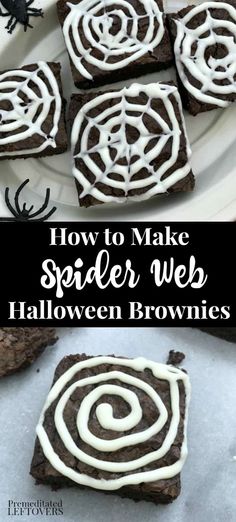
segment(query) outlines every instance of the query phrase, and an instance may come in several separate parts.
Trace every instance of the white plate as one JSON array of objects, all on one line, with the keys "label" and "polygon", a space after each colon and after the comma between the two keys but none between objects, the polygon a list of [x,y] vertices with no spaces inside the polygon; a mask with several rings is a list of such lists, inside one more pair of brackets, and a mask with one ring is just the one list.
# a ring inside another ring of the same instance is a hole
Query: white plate
[{"label": "white plate", "polygon": [[[1,186],[0,215],[8,215],[2,195],[5,187],[10,186],[12,190],[29,176],[31,185],[24,191],[24,198],[30,203],[40,206],[47,186],[51,188],[51,199],[58,209],[53,219],[76,220],[175,220],[230,220],[236,218],[236,104],[223,111],[218,110],[198,116],[194,118],[186,114],[186,125],[192,148],[192,165],[196,178],[196,188],[192,194],[179,194],[168,197],[160,197],[141,203],[116,205],[112,207],[101,206],[85,210],[78,208],[76,191],[70,168],[70,153],[50,158],[6,161],[0,162]],[[76,91],[72,81],[69,63],[61,30],[57,18],[55,0],[35,0],[34,7],[44,7],[45,19],[33,19],[34,30],[23,31],[21,26],[17,27],[13,35],[8,35],[4,28],[7,18],[0,18],[1,46],[0,69],[17,67],[40,60],[60,61],[63,67],[62,78],[66,97],[69,101],[71,93]],[[144,82],[174,79],[175,75],[173,68],[163,72],[142,77],[139,81]],[[168,9],[179,8],[187,3],[183,0],[176,1],[167,0]],[[123,83],[116,83],[112,87],[119,87]]]},{"label": "white plate", "polygon": [[[236,522],[236,497],[235,492],[236,470],[236,462],[233,458],[236,454],[236,414],[235,345],[212,337],[195,329],[185,328],[68,328],[58,330],[60,340],[56,345],[47,349],[32,367],[27,370],[0,380],[0,396],[1,400],[0,417],[0,449],[0,518],[1,522],[123,522]],[[129,357],[145,356],[160,362],[165,362],[169,349],[182,350],[186,355],[185,366],[189,373],[192,385],[192,394],[189,413],[188,438],[189,455],[182,472],[182,491],[180,497],[171,505],[163,506],[145,502],[136,503],[127,499],[122,499],[115,495],[110,496],[90,490],[79,491],[76,487],[52,491],[48,486],[36,486],[29,472],[35,437],[35,429],[42,407],[51,384],[55,368],[62,357],[71,353],[86,353],[94,355],[112,353]],[[9,499],[17,501],[54,501],[63,500],[64,516],[18,516],[8,517],[7,512],[7,503]]]}]

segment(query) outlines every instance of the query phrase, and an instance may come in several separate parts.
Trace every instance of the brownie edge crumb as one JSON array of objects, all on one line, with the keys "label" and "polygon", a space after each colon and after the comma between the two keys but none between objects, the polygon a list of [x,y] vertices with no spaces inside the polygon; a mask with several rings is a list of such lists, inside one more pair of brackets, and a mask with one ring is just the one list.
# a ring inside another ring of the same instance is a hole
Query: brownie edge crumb
[{"label": "brownie edge crumb", "polygon": [[56,334],[56,330],[53,328],[37,327],[14,327],[16,328],[7,327],[5,328],[0,328],[0,377],[2,377],[19,371],[32,364],[41,354],[47,346],[55,344],[58,338]]},{"label": "brownie edge crumb", "polygon": [[181,352],[172,350],[170,350],[167,361],[166,365],[167,364],[171,364],[169,365],[177,366],[182,363],[182,362],[185,358],[185,354]]}]

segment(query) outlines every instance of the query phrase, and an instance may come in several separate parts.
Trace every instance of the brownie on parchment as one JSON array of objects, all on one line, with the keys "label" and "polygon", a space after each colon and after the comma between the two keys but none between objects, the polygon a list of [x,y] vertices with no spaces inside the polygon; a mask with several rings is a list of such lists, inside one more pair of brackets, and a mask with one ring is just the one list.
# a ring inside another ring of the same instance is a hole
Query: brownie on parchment
[{"label": "brownie on parchment", "polygon": [[167,364],[170,364],[174,366],[179,366],[185,358],[185,354],[182,352],[177,351],[173,350],[170,350],[167,361]]},{"label": "brownie on parchment", "polygon": [[[56,369],[52,387],[47,398],[36,429],[37,437],[31,467],[31,474],[36,480],[36,484],[48,484],[54,489],[70,486],[88,487],[108,493],[113,493],[137,500],[148,500],[157,503],[170,503],[180,494],[180,473],[187,455],[186,436],[186,409],[188,405],[190,389],[189,378],[185,371],[166,365],[155,363],[142,358],[135,359],[117,358],[113,356],[101,356],[93,357],[83,354],[64,357]],[[168,446],[163,448],[164,440]],[[136,421],[130,419],[134,415]]]},{"label": "brownie on parchment", "polygon": [[235,64],[236,42],[236,0],[229,0],[216,7],[216,2],[204,2],[196,6],[189,6],[176,13],[168,15],[168,20],[175,58],[179,85],[179,89],[184,107],[193,115],[220,107],[225,108],[232,102],[236,100],[236,79]]},{"label": "brownie on parchment", "polygon": [[74,83],[79,88],[88,88],[136,77],[145,74],[165,69],[172,65],[173,59],[169,36],[166,26],[166,17],[163,11],[163,0],[127,0],[108,2],[97,0],[60,0],[57,2],[58,16],[63,32],[67,49],[69,55]]},{"label": "brownie on parchment", "polygon": [[87,207],[104,203],[122,203],[128,200],[137,201],[147,200],[156,195],[174,192],[187,192],[194,189],[194,179],[189,162],[191,153],[186,135],[181,102],[177,88],[174,83],[161,83],[146,84],[134,84],[119,90],[114,90],[72,95],[69,113],[69,119],[72,130],[71,135],[71,143],[73,159],[73,172],[77,187],[80,206]]},{"label": "brownie on parchment", "polygon": [[0,160],[50,156],[63,153],[67,150],[67,137],[65,125],[65,101],[63,97],[61,78],[61,64],[53,62],[49,63],[41,61],[34,64],[27,65],[19,69],[0,72],[0,90],[1,94],[0,109]]},{"label": "brownie on parchment", "polygon": [[8,327],[4,328],[0,328],[0,377],[14,373],[26,367],[34,362],[48,345],[54,344],[57,340],[55,329],[51,328],[37,327]]}]

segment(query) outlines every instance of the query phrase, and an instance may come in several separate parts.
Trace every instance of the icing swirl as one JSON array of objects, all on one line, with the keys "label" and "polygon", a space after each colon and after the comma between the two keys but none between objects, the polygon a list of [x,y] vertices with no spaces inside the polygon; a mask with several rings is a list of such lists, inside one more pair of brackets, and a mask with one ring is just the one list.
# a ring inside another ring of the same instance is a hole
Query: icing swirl
[{"label": "icing swirl", "polygon": [[[131,360],[107,356],[100,356],[84,360],[73,365],[57,380],[50,391],[43,409],[36,431],[43,451],[47,459],[56,470],[76,483],[103,490],[114,490],[129,484],[136,484],[170,478],[178,474],[181,470],[187,455],[186,434],[187,410],[185,415],[184,438],[179,458],[174,463],[158,468],[158,460],[165,456],[175,442],[180,422],[180,411],[179,382],[183,383],[186,396],[186,409],[188,405],[190,390],[189,378],[186,373],[177,368],[157,363],[141,358]],[[77,446],[68,429],[64,417],[65,408],[75,391],[88,386],[89,390],[80,403],[76,419],[76,423],[79,439],[99,452],[106,453],[113,453],[126,447],[131,447],[147,442],[164,428],[166,432],[162,445],[158,448],[130,461],[103,460],[87,453]],[[64,463],[58,455],[46,431],[44,424],[45,416],[52,403],[58,400],[55,410],[54,420],[57,433],[68,452],[81,462],[98,470],[121,474],[118,478],[105,480],[96,478],[76,471]],[[104,396],[121,397],[129,407],[130,411],[124,418],[115,418],[111,404],[102,401],[97,406],[95,412],[99,425],[106,430],[121,432],[121,437],[106,439],[94,435],[89,428],[89,421],[92,409],[96,406],[97,401]],[[168,411],[156,388],[150,385],[146,381],[129,374],[129,369],[139,372],[149,369],[155,378],[167,381],[169,385],[171,412],[171,418],[168,419]],[[140,390],[147,395],[153,403],[158,415],[153,424],[142,430],[136,430],[128,434],[126,432],[138,426],[143,414],[138,395]],[[96,368],[102,365],[110,365],[108,370],[94,375]],[[87,377],[80,377],[81,372],[85,369],[92,369],[91,375]],[[156,461],[155,469],[147,471],[141,469]],[[121,370],[110,370],[113,365],[120,366]],[[115,380],[115,384],[108,383]]]},{"label": "icing swirl", "polygon": [[[90,66],[96,67],[101,70],[112,71],[125,67],[146,54],[153,51],[160,43],[164,35],[163,15],[158,6],[156,0],[137,0],[134,6],[127,0],[82,0],[78,4],[66,3],[70,10],[64,22],[63,31],[68,51],[71,59],[76,68],[84,78],[92,80],[93,76],[89,70]],[[142,28],[142,38],[140,34],[140,28]]]},{"label": "icing swirl", "polygon": [[[31,155],[40,153],[48,147],[56,148],[56,140],[61,112],[61,98],[57,81],[52,70],[46,62],[40,61],[35,66],[34,70],[21,69],[6,71],[0,75],[0,156],[8,156]],[[30,148],[31,137],[38,136],[39,146]],[[26,148],[13,147],[13,150],[9,150],[9,146],[24,141],[26,142]],[[44,127],[47,119],[47,133]],[[48,126],[48,121],[52,122],[49,130]]]},{"label": "icing swirl", "polygon": [[[193,8],[182,18],[175,21],[177,28],[177,33],[174,48],[177,69],[181,80],[185,87],[195,98],[203,103],[212,104],[221,107],[226,107],[230,102],[223,97],[232,94],[236,95],[236,8],[227,3],[218,1],[205,2]],[[220,11],[221,10],[225,11],[228,19],[224,20],[219,18],[219,14],[214,17],[214,10]],[[205,14],[203,23],[193,24],[195,16]],[[211,48],[219,50],[220,55],[214,58],[214,52],[208,52]]]},{"label": "icing swirl", "polygon": [[[175,167],[181,147],[180,143],[183,133],[178,120],[179,116],[184,128],[180,98],[176,86],[155,83],[146,85],[134,84],[127,88],[117,91],[106,92],[98,95],[84,105],[78,113],[74,121],[71,135],[72,151],[74,164],[73,173],[82,188],[80,199],[88,195],[92,196],[103,203],[116,201],[121,202],[132,196],[132,200],[145,200],[157,194],[164,193],[178,181],[186,176],[190,171],[189,159],[190,151],[186,136],[187,148],[187,162],[179,168]],[[89,171],[94,177],[92,184],[85,175]],[[119,196],[114,196],[113,189],[121,190]],[[103,185],[109,187],[109,191],[103,189]],[[162,107],[163,113],[167,116],[161,116],[160,111]],[[129,129],[133,131],[129,140]],[[94,145],[91,147],[92,135]],[[98,165],[98,155],[101,160]]]}]

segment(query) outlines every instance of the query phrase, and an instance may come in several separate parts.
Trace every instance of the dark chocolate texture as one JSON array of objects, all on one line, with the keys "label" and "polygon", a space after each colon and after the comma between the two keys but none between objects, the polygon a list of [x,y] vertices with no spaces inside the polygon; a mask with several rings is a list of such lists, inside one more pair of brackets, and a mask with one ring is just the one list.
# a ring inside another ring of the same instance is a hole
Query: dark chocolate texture
[{"label": "dark chocolate texture", "polygon": [[[79,88],[91,88],[135,77],[168,68],[173,64],[173,58],[169,36],[166,26],[164,34],[159,44],[153,49],[140,56],[128,64],[112,70],[105,70],[97,65],[91,64],[82,58],[82,63],[92,77],[92,79],[85,78],[84,76],[76,67],[70,56],[70,62],[75,85]],[[121,27],[121,20],[117,12],[122,11],[125,15],[130,17],[127,27],[127,36],[130,36],[133,27],[131,14],[124,5],[114,1],[114,5],[109,5],[101,4],[101,9],[97,11],[96,16],[101,16],[105,14],[112,24],[109,30],[110,34],[116,36]],[[138,20],[138,31],[137,36],[139,42],[145,41],[150,22],[149,17],[145,15],[144,5],[138,0],[128,0],[126,5],[130,4],[132,9],[141,17]],[[94,41],[99,43],[99,36],[95,34],[94,29],[90,31],[94,40],[93,43],[83,29],[83,22],[80,22],[78,29],[80,38],[85,50],[92,49],[92,56],[99,60],[103,60],[104,56],[101,51],[96,48]],[[66,18],[70,11],[66,0],[59,0],[57,4],[58,14],[59,20],[62,27]],[[80,54],[70,33],[73,48],[77,55],[82,56]],[[159,23],[155,17],[154,22],[154,35],[158,31]],[[157,7],[163,12],[163,4],[162,0],[156,0]],[[118,60],[123,59],[131,55],[124,53],[119,55]],[[80,0],[71,0],[71,3],[80,5]],[[111,12],[116,9],[116,16]],[[163,14],[164,26],[166,17]],[[112,63],[117,59],[113,56]]]},{"label": "dark chocolate texture", "polygon": [[32,327],[8,327],[4,328],[0,328],[0,377],[17,372],[33,363],[41,354],[48,345],[54,344],[57,340],[56,332],[54,328]]},{"label": "dark chocolate texture", "polygon": [[[33,150],[39,148],[45,141],[45,136],[49,137],[54,125],[55,109],[55,101],[52,99],[49,110],[41,126],[42,135],[36,130],[31,135],[24,137],[23,133],[28,130],[27,123],[27,115],[34,102],[34,96],[37,96],[38,108],[34,116],[33,123],[42,115],[44,99],[41,104],[39,99],[43,96],[42,89],[34,80],[29,78],[26,86],[24,84],[24,77],[17,75],[14,76],[13,71],[1,71],[0,75],[6,72],[9,73],[2,82],[17,82],[22,88],[18,89],[17,97],[22,99],[21,106],[25,113],[26,119],[26,124],[24,124],[24,118],[22,115],[22,124],[18,123],[18,127],[9,132],[3,131],[4,125],[8,125],[10,122],[8,113],[15,109],[11,101],[11,93],[15,88],[4,90],[1,86],[0,80],[0,88],[2,92],[6,92],[6,99],[2,99],[0,106],[0,112],[3,111],[0,117],[0,160],[13,159],[24,159],[30,157],[41,157],[50,156],[63,153],[68,149],[67,136],[65,124],[65,109],[66,103],[63,97],[61,77],[61,65],[58,63],[51,62],[47,64],[54,76],[59,90],[61,101],[61,112],[59,115],[58,129],[55,137],[55,146],[51,146],[49,140],[46,147],[42,151]],[[48,95],[45,97],[47,102],[49,97],[54,95],[50,84],[47,77],[40,68],[40,62],[28,65],[14,71],[28,71],[33,72],[39,69],[38,76],[47,90]],[[1,143],[2,140],[12,135],[12,140],[8,143]],[[20,138],[16,141],[17,134],[21,134]],[[14,123],[14,114],[12,120]],[[25,88],[27,87],[27,95]]]},{"label": "dark chocolate texture", "polygon": [[[82,157],[75,159],[75,167],[89,182],[93,186],[105,195],[116,198],[130,198],[144,195],[155,183],[132,189],[125,193],[123,189],[104,183],[100,180],[96,181],[94,173],[87,166]],[[178,154],[174,165],[166,171],[161,179],[161,181],[169,176],[175,171],[184,167],[188,161],[186,136],[181,113],[179,106],[173,94],[169,94],[169,98],[171,102],[181,131]],[[119,100],[111,96],[107,101],[103,102],[85,114],[84,121],[78,134],[78,140],[74,151],[76,155],[81,152],[81,138],[86,127],[91,120],[107,109],[114,107],[111,117],[116,114],[116,106]],[[156,143],[161,132],[164,132],[155,119],[149,115],[145,108],[149,98],[145,92],[141,92],[139,96],[132,98],[132,103],[138,103],[144,106],[143,121],[148,133],[153,136],[157,135],[156,141],[150,137],[148,147],[153,147]],[[152,161],[150,170],[145,163],[141,169],[131,178],[137,180],[145,179],[150,175],[151,169],[158,170],[163,163],[170,159],[172,152],[172,137],[165,144],[157,158]],[[69,117],[70,127],[72,127],[75,119],[80,110],[90,101],[99,97],[102,92],[91,92],[89,93],[72,95],[69,111]],[[99,137],[99,133],[103,133],[102,124],[98,130],[94,124],[90,131],[86,152],[100,169],[104,172],[105,167],[100,155],[90,153],[90,149],[97,146]],[[166,193],[183,192],[188,192],[193,190],[194,186],[194,177],[191,169],[189,173],[169,187]],[[103,203],[103,202],[91,194],[81,195],[83,188],[79,180],[75,178],[78,194],[80,206],[87,207]],[[150,100],[151,106],[156,112],[170,127],[173,127],[162,101],[158,96]],[[126,125],[126,142],[133,144],[139,139],[139,132],[136,127]],[[115,173],[116,163],[113,168],[114,172],[107,175],[115,180],[122,180],[122,176]],[[126,158],[118,158],[117,165],[127,165],[127,170],[130,167]],[[109,146],[109,153],[113,160],[115,147]],[[128,161],[133,162],[137,160],[137,155]],[[115,126],[113,132],[117,132],[119,126]],[[109,92],[118,92],[110,90]],[[139,121],[137,118],[137,127]],[[134,117],[138,113],[134,113]]]},{"label": "dark chocolate texture", "polygon": [[[184,85],[177,72],[178,87],[182,100],[184,108],[194,116],[199,115],[197,114],[219,108],[218,104],[210,103],[196,98]],[[169,14],[167,17],[171,40],[173,48],[175,44],[177,32],[176,21],[181,19],[195,7],[193,4],[175,13]],[[219,60],[227,55],[227,50],[225,46],[219,43],[214,43],[216,44],[207,47],[204,55],[206,63],[212,58],[215,60]],[[236,24],[235,20],[232,20],[230,16],[226,10],[221,8],[210,9],[209,10],[213,18],[214,18],[224,21],[228,20]],[[202,11],[194,16],[187,26],[189,29],[199,27],[206,21],[206,11]],[[214,97],[228,102],[232,102],[236,100],[236,92],[224,93],[220,93],[214,93]],[[185,68],[186,77],[195,88],[201,89],[201,83],[194,77],[190,74],[189,70]],[[223,35],[230,36],[228,29],[218,27],[215,32],[219,35]],[[228,85],[228,81],[225,77],[221,80],[217,80],[217,84],[223,86]],[[236,0],[228,0],[225,5],[229,4],[236,8]],[[196,41],[191,47],[192,57],[196,51]],[[208,33],[206,32],[202,34],[202,37],[206,37]],[[231,36],[236,44],[235,36],[232,34]],[[211,95],[213,94],[210,91],[205,93]],[[219,71],[222,70],[219,66]],[[202,41],[200,37],[199,42]]]},{"label": "dark chocolate texture", "polygon": [[[73,394],[65,407],[64,418],[68,429],[72,436],[75,443],[81,450],[98,459],[124,462],[135,459],[160,447],[168,430],[171,414],[169,383],[164,380],[156,379],[150,370],[138,372],[124,366],[105,364],[101,364],[93,368],[87,368],[76,374],[64,388],[63,392],[74,382],[80,378],[84,378],[101,373],[112,371],[120,371],[125,372],[146,382],[157,391],[166,406],[169,416],[166,424],[159,433],[141,444],[124,448],[113,452],[101,452],[90,446],[79,437],[75,421],[82,399],[95,387],[90,385],[79,388]],[[136,485],[128,485],[111,492],[118,495],[136,500],[148,500],[157,503],[170,503],[180,494],[180,473],[172,478]],[[61,460],[68,466],[78,472],[83,473],[97,479],[115,479],[119,477],[118,473],[113,473],[96,469],[78,460],[68,452],[57,432],[53,419],[58,399],[56,399],[46,412],[44,426],[51,442]],[[84,487],[61,475],[49,462],[44,454],[40,442],[37,438],[30,472],[38,484],[49,484],[53,488],[72,486]],[[127,403],[117,395],[103,395],[92,408],[89,423],[89,428],[95,436],[110,439],[122,436],[122,432],[102,430],[95,413],[96,406],[105,400],[112,405],[115,417],[124,418],[130,412]],[[180,399],[180,421],[175,441],[164,457],[145,466],[145,471],[167,466],[179,459],[183,438],[183,429],[185,413],[185,392],[183,383],[179,381]],[[127,384],[127,388],[134,391],[137,395],[144,415],[137,427],[138,431],[144,430],[158,418],[157,410],[152,401],[141,389],[133,387]],[[53,384],[74,364],[91,358],[83,354],[81,355],[70,355],[62,359],[55,371]],[[109,380],[109,384],[120,384],[115,380]],[[132,428],[129,433],[135,432],[137,428]]]}]

